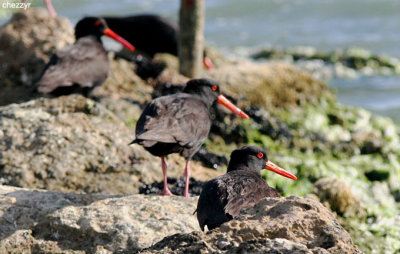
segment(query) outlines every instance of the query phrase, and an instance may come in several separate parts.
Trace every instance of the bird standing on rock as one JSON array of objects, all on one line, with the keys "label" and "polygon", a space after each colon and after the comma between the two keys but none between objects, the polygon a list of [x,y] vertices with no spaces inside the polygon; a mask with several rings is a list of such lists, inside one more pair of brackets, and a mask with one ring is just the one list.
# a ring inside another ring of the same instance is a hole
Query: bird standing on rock
[{"label": "bird standing on rock", "polygon": [[136,139],[129,144],[136,143],[141,145],[152,154],[161,157],[162,168],[164,177],[164,182],[163,195],[172,195],[167,184],[167,166],[165,160],[165,156],[172,153],[179,153],[186,159],[185,176],[185,189],[184,196],[189,198],[189,189],[190,161],[192,157],[200,148],[209,134],[211,123],[209,110],[213,103],[217,102],[223,105],[242,118],[249,119],[247,115],[233,104],[220,93],[218,84],[214,81],[209,79],[195,79],[188,81],[182,93],[159,97],[150,102],[145,108],[136,125]]},{"label": "bird standing on rock", "polygon": [[103,19],[93,18],[84,18],[78,22],[75,28],[75,32],[76,42],[72,45],[66,47],[56,52],[51,58],[49,62],[44,69],[41,77],[36,86],[37,91],[41,93],[51,93],[57,95],[62,95],[77,92],[83,93],[86,97],[96,87],[102,84],[108,76],[110,67],[107,54],[101,42],[100,37],[104,35],[114,39],[131,51],[135,49],[131,44],[111,30]]},{"label": "bird standing on rock", "polygon": [[203,189],[200,195],[197,206],[197,218],[201,229],[204,231],[205,225],[211,230],[232,219],[239,214],[242,209],[254,206],[264,197],[280,197],[279,191],[269,186],[261,176],[260,171],[263,169],[267,169],[296,181],[297,177],[276,165],[268,160],[266,152],[261,148],[257,146],[247,146],[234,150],[231,154],[231,159],[228,166],[227,173],[211,180],[204,184]]}]

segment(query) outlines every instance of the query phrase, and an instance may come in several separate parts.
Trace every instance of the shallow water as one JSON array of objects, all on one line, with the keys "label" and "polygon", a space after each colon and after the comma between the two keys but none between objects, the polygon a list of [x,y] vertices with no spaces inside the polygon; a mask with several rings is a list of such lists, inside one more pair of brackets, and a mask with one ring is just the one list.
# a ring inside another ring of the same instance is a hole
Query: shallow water
[{"label": "shallow water", "polygon": [[398,122],[400,121],[400,76],[374,76],[372,77],[361,77],[357,79],[335,79],[330,82],[332,86],[336,88],[338,92],[338,100],[345,104],[353,105],[369,109],[374,112],[392,117],[392,118]]},{"label": "shallow water", "polygon": [[[205,35],[207,42],[228,54],[235,54],[235,49],[244,47],[250,50],[256,48],[269,45],[284,47],[302,45],[313,46],[320,50],[329,51],[339,48],[346,48],[350,46],[361,46],[375,53],[383,53],[400,58],[400,1],[396,0],[278,0],[271,1],[260,0],[207,0]],[[337,88],[339,101],[348,104],[359,106],[400,119],[400,77],[362,77],[354,80],[335,79],[329,84]],[[53,0],[54,7],[60,15],[68,17],[75,23],[82,17],[86,15],[115,15],[119,16],[143,13],[158,13],[172,19],[177,20],[179,5],[179,0],[131,0],[117,1],[99,0],[95,1],[63,0]],[[43,6],[42,1],[36,0],[32,4]],[[0,23],[4,23],[5,18],[0,18]],[[1,3],[8,0],[0,0]]]}]

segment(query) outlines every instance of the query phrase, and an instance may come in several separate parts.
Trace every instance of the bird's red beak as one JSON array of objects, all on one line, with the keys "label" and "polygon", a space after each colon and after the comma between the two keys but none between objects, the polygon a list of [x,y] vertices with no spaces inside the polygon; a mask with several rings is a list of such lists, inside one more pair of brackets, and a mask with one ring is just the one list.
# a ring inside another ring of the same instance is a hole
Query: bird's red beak
[{"label": "bird's red beak", "polygon": [[297,177],[289,172],[276,165],[270,161],[267,161],[266,164],[266,169],[274,172],[281,175],[294,180],[297,180]]},{"label": "bird's red beak", "polygon": [[206,56],[204,56],[203,59],[203,63],[206,69],[211,70],[215,69],[214,68],[214,66],[210,58]]},{"label": "bird's red beak", "polygon": [[245,113],[239,108],[236,106],[224,96],[222,94],[218,96],[218,98],[217,102],[224,106],[230,110],[234,113],[243,118],[248,119],[249,119],[249,116]]},{"label": "bird's red beak", "polygon": [[129,50],[132,51],[136,50],[135,49],[135,47],[123,38],[117,34],[109,28],[106,28],[103,32],[104,35],[109,37],[119,42],[120,43]]}]

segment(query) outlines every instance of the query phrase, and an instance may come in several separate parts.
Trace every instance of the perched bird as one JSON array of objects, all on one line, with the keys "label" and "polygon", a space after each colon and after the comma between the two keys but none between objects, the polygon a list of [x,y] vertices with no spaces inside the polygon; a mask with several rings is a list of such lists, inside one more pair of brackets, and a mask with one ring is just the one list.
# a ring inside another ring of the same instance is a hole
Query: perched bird
[{"label": "perched bird", "polygon": [[205,225],[210,230],[220,226],[221,224],[230,220],[239,214],[242,209],[253,206],[259,202],[259,200],[265,197],[280,197],[279,191],[269,186],[261,176],[260,171],[264,168],[292,179],[296,180],[298,178],[268,160],[266,152],[261,148],[257,146],[246,146],[235,150],[231,154],[231,159],[228,166],[227,173],[211,180],[205,183],[199,198],[196,211],[198,220],[200,227],[204,232]]},{"label": "perched bird", "polygon": [[56,52],[51,58],[49,62],[45,67],[36,87],[37,91],[41,93],[51,93],[57,95],[68,94],[74,92],[80,92],[88,96],[93,89],[103,83],[106,79],[109,73],[110,68],[107,54],[101,42],[100,36],[104,35],[114,39],[133,52],[134,47],[128,42],[110,29],[104,19],[92,18],[84,18],[78,22],[75,28],[75,32],[76,42],[72,45],[66,47]]},{"label": "perched bird", "polygon": [[[136,47],[138,51],[140,51],[153,58],[156,53],[169,53],[176,56],[178,55],[178,44],[179,26],[174,22],[158,15],[146,14],[148,15],[139,15],[124,17],[104,17],[109,27],[119,34]],[[203,56],[203,64],[208,69],[213,69],[213,63],[204,51]]]},{"label": "perched bird", "polygon": [[163,195],[172,195],[167,185],[167,167],[164,156],[173,153],[179,153],[186,159],[185,176],[185,189],[184,196],[188,197],[190,169],[190,161],[192,157],[200,148],[209,134],[211,123],[209,110],[213,103],[217,102],[223,105],[242,118],[249,118],[246,114],[234,105],[219,92],[219,86],[215,81],[208,79],[195,79],[188,81],[182,93],[159,97],[150,102],[145,108],[136,125],[136,139],[129,144],[136,143],[141,145],[152,154],[161,157],[162,168],[164,177],[164,182]]}]

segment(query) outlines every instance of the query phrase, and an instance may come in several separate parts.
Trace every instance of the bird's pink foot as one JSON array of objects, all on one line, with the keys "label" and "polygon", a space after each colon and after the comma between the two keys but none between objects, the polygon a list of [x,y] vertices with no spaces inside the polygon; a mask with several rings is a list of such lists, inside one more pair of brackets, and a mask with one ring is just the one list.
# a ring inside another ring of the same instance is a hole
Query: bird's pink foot
[{"label": "bird's pink foot", "polygon": [[172,192],[168,189],[165,189],[161,192],[159,192],[160,195],[171,196],[173,196]]}]

